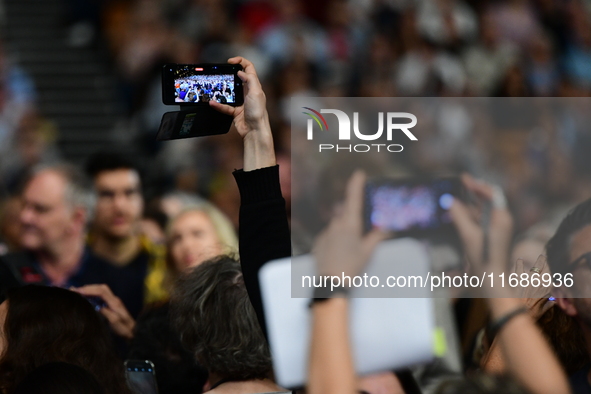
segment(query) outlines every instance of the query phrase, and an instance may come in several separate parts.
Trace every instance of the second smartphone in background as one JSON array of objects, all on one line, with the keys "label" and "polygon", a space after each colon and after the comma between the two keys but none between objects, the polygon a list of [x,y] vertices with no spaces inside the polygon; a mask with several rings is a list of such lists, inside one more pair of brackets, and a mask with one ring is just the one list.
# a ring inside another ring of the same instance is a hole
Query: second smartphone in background
[{"label": "second smartphone in background", "polygon": [[127,382],[133,394],[158,394],[158,390],[156,381],[154,364],[148,360],[126,360],[124,364]]},{"label": "second smartphone in background", "polygon": [[389,231],[394,232],[396,236],[413,236],[420,237],[443,231],[452,227],[451,217],[449,211],[455,197],[460,197],[462,188],[459,177],[448,177],[432,179],[418,179],[414,178],[401,180],[385,179],[371,181],[366,185],[365,196],[365,224],[366,230],[376,227]]}]

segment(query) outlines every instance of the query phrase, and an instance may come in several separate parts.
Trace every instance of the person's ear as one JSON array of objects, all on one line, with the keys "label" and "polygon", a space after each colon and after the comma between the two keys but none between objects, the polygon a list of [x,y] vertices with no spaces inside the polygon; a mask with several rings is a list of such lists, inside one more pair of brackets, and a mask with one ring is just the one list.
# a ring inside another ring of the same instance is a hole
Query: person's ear
[{"label": "person's ear", "polygon": [[76,230],[80,229],[84,229],[86,225],[88,215],[87,210],[81,207],[77,207],[73,209],[72,216],[72,222],[73,226]]},{"label": "person's ear", "polygon": [[553,295],[555,296],[555,301],[558,306],[569,316],[574,317],[578,315],[576,307],[574,304],[573,299],[570,293],[562,288],[558,288],[553,291]]}]

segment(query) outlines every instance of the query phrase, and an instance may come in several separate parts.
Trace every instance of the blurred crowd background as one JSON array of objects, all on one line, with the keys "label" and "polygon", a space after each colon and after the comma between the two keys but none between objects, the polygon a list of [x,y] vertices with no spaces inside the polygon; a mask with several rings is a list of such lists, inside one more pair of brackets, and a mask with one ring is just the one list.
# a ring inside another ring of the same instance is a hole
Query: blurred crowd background
[{"label": "blurred crowd background", "polygon": [[[4,205],[1,222],[8,223],[17,211],[14,196],[25,172],[37,164],[62,159],[80,162],[85,158],[62,148],[78,141],[75,133],[65,134],[47,109],[50,104],[75,113],[77,106],[61,103],[59,95],[47,96],[37,69],[46,65],[21,61],[27,42],[13,40],[15,28],[30,33],[31,40],[45,32],[28,17],[12,18],[11,7],[48,7],[55,2],[58,37],[70,51],[92,51],[113,81],[111,103],[115,108],[116,120],[105,129],[100,144],[126,149],[145,164],[146,215],[157,217],[160,196],[171,191],[202,196],[211,200],[237,224],[239,196],[230,171],[242,167],[241,140],[235,132],[222,136],[158,143],[154,139],[163,112],[177,109],[161,104],[161,68],[164,63],[223,62],[237,54],[254,62],[265,90],[283,180],[284,194],[290,200],[290,136],[289,99],[294,96],[355,97],[482,97],[587,97],[591,95],[591,0],[582,0],[2,0],[3,44],[0,48],[0,183]],[[461,117],[450,123],[461,127],[434,128],[431,135],[425,136],[412,168],[423,170],[444,166],[455,171],[473,169],[456,155],[470,141],[472,158],[489,157],[482,164],[496,170],[498,180],[511,193],[521,232],[544,219],[556,208],[567,207],[591,195],[591,133],[587,116],[590,109],[579,101],[578,116],[563,117],[560,126],[528,128],[502,124],[503,133],[492,127],[485,138],[470,139],[471,127],[464,127]],[[75,88],[87,97],[98,96],[91,81]],[[93,141],[85,141],[86,152],[93,149]]]}]

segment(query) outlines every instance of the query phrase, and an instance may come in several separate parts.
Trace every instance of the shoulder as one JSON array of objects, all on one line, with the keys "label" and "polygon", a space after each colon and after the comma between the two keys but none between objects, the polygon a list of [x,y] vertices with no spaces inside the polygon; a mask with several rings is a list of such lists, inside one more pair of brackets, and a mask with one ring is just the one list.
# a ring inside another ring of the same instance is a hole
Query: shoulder
[{"label": "shoulder", "polygon": [[31,253],[24,251],[19,252],[13,252],[0,256],[0,276],[2,283],[13,284],[42,283],[43,281],[43,277],[39,270],[38,266],[35,259]]},{"label": "shoulder", "polygon": [[30,252],[22,251],[14,252],[5,254],[0,257],[0,264],[3,264],[9,267],[15,267],[29,265],[34,264],[35,260],[33,256]]}]

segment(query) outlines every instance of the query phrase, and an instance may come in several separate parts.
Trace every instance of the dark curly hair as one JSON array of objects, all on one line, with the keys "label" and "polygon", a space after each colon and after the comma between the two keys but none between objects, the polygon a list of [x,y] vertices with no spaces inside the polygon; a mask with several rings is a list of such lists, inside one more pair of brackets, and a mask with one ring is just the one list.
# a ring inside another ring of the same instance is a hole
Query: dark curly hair
[{"label": "dark curly hair", "polygon": [[53,362],[66,362],[86,369],[102,384],[108,393],[119,394],[128,394],[123,365],[116,355],[108,329],[90,303],[79,294],[60,288],[30,285],[9,290],[7,294],[8,309],[4,326],[4,337],[7,345],[0,359],[0,393],[10,393],[32,371],[45,364]]},{"label": "dark curly hair", "polygon": [[546,338],[550,344],[555,354],[565,371],[569,376],[581,369],[591,361],[589,355],[586,350],[584,337],[581,328],[577,322],[573,317],[569,316],[560,308],[553,307],[548,310],[538,319],[537,323]]},{"label": "dark curly hair", "polygon": [[547,261],[553,273],[559,273],[563,274],[567,272],[569,255],[569,244],[572,236],[578,231],[591,224],[591,198],[581,203],[571,210],[568,214],[562,221],[553,237],[548,241],[546,245]]},{"label": "dark curly hair", "polygon": [[112,150],[107,150],[97,151],[89,157],[85,165],[85,172],[88,177],[93,180],[101,173],[104,172],[119,170],[123,169],[135,171],[139,176],[141,181],[142,180],[144,173],[136,161],[134,157],[124,153],[123,151],[119,150],[114,151]]},{"label": "dark curly hair", "polygon": [[221,379],[246,380],[269,378],[272,372],[271,358],[268,346],[258,322],[256,314],[249,300],[239,262],[228,256],[219,256],[196,267],[189,273],[180,277],[176,284],[171,301],[171,313],[176,330],[180,333],[182,342],[195,356],[199,363],[205,367],[210,374],[217,374]]}]

